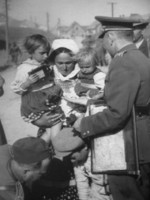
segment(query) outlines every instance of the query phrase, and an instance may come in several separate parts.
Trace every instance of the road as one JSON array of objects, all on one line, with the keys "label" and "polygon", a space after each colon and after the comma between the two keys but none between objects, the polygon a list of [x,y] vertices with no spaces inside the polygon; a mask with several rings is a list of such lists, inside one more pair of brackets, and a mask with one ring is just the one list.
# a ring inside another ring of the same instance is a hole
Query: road
[{"label": "road", "polygon": [[4,90],[4,94],[1,98],[0,96],[0,116],[8,143],[11,144],[16,140],[23,137],[30,136],[36,136],[37,132],[37,127],[29,123],[24,122],[21,117],[20,114],[20,100],[21,100],[20,96],[16,94],[11,91],[10,85],[15,76],[16,72],[16,67],[12,67],[10,68],[9,68],[4,71],[0,72],[0,74],[4,77],[5,81]]}]

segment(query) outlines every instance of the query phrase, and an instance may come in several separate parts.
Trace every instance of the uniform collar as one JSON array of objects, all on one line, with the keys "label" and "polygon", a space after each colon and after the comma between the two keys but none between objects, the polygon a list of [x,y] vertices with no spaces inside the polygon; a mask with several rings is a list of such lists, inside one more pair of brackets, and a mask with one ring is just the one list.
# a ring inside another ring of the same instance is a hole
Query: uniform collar
[{"label": "uniform collar", "polygon": [[137,49],[136,45],[132,43],[133,44],[129,44],[125,46],[116,53],[120,53],[125,51],[134,50],[135,49],[136,50]]},{"label": "uniform collar", "polygon": [[143,42],[144,40],[144,38],[141,38],[143,39],[135,43],[137,48],[139,48]]}]

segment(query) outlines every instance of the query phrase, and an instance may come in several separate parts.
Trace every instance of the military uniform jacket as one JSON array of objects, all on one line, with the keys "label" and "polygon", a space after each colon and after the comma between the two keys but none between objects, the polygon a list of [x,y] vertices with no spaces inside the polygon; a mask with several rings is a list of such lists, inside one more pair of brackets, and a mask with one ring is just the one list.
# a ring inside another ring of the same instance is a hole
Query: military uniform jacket
[{"label": "military uniform jacket", "polygon": [[[102,136],[115,130],[123,128],[126,126],[126,121],[131,114],[132,108],[134,104],[137,106],[146,106],[150,98],[150,61],[146,57],[146,56],[139,51],[133,43],[121,49],[113,59],[110,65],[109,71],[106,77],[105,84],[105,98],[107,105],[107,109],[103,110],[104,111],[91,116],[83,118],[81,122],[81,137],[86,138],[90,136]],[[139,156],[141,162],[150,162],[150,121],[149,116],[145,116],[136,119],[137,123],[138,144],[139,148]]]},{"label": "military uniform jacket", "polygon": [[149,47],[148,42],[145,38],[139,47],[139,50],[143,53],[148,57],[149,57]]}]

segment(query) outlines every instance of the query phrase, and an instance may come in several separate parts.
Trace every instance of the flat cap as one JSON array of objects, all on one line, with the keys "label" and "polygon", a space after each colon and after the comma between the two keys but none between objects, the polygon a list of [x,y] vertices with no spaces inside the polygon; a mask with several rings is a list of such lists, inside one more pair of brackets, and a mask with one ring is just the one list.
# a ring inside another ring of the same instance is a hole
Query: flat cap
[{"label": "flat cap", "polygon": [[85,142],[79,137],[76,130],[72,128],[68,127],[69,128],[63,128],[57,135],[53,140],[52,142],[55,152],[57,156],[61,156],[62,157],[67,156],[78,150],[79,150],[83,147],[85,146]]},{"label": "flat cap", "polygon": [[49,148],[47,144],[43,139],[34,137],[26,137],[18,140],[11,146],[10,151],[12,158],[19,163],[24,164],[30,164],[34,163],[39,162],[49,157],[50,157]]},{"label": "flat cap", "polygon": [[131,19],[127,18],[111,17],[100,16],[96,16],[95,19],[99,21],[102,24],[103,30],[102,34],[100,36],[101,39],[107,31],[112,31],[110,30],[114,31],[127,30],[133,30],[133,23],[140,23],[140,20]]}]

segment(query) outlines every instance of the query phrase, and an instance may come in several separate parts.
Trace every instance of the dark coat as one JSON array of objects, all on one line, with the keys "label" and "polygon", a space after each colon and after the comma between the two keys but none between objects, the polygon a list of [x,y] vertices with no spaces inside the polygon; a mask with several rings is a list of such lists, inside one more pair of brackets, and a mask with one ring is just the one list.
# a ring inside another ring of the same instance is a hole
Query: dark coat
[{"label": "dark coat", "polygon": [[148,42],[145,38],[139,47],[139,50],[143,53],[148,57],[150,56],[150,52],[148,51],[150,51],[149,47]]},{"label": "dark coat", "polygon": [[[132,108],[134,103],[138,106],[146,106],[150,98],[150,62],[148,58],[143,54],[132,44],[125,47],[115,56],[110,65],[110,68],[106,78],[105,93],[105,98],[107,105],[107,109],[94,115],[87,117],[83,118],[81,122],[81,135],[84,139],[90,136],[101,136],[112,132],[117,129],[126,128],[126,122],[131,114]],[[140,162],[150,162],[150,117],[146,116],[137,119],[137,129],[139,150]]]}]

